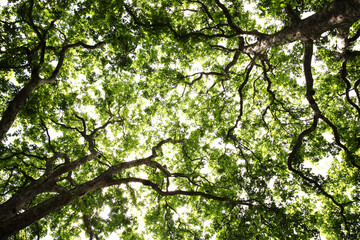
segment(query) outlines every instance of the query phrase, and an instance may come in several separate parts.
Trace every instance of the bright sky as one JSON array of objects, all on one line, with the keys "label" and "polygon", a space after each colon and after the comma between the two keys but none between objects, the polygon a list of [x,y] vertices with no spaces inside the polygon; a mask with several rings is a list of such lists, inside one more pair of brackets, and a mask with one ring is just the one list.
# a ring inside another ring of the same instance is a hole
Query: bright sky
[{"label": "bright sky", "polygon": [[6,6],[8,2],[7,0],[0,0],[0,7]]}]

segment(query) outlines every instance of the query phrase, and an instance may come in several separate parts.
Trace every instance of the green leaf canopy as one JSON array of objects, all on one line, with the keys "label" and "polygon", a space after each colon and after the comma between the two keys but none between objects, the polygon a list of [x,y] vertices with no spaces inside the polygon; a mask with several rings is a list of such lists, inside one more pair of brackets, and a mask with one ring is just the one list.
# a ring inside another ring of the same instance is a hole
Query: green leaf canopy
[{"label": "green leaf canopy", "polygon": [[360,239],[360,93],[360,44],[360,0],[309,1],[231,0],[132,0],[10,0],[2,7],[0,20],[0,239],[40,239],[46,236],[56,239],[75,239],[82,235],[92,239],[108,239],[115,236],[121,239],[306,239]]}]

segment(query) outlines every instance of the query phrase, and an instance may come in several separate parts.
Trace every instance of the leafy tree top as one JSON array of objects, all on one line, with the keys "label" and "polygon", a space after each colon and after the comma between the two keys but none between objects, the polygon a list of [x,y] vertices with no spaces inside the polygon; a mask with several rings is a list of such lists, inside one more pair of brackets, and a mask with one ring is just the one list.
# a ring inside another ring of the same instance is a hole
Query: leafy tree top
[{"label": "leafy tree top", "polygon": [[[107,239],[113,232],[123,239],[315,239],[325,236],[329,239],[358,239],[360,230],[360,191],[359,184],[360,152],[359,35],[360,2],[356,0],[313,1],[252,1],[188,0],[184,1],[50,0],[11,0],[2,8],[0,23],[0,239],[39,239],[49,234],[55,239],[76,239],[81,233],[92,239]],[[109,216],[103,217],[104,209],[109,209]]]}]

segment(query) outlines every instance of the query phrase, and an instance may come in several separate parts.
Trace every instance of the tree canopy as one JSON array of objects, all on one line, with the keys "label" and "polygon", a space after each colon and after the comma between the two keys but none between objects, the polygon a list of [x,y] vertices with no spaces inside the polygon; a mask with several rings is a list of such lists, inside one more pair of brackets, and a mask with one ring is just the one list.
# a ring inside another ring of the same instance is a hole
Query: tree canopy
[{"label": "tree canopy", "polygon": [[360,0],[322,0],[316,1],[280,0],[76,0],[8,0],[0,16],[0,239],[40,239],[47,235],[57,239],[73,239],[84,233],[89,239],[106,239],[113,232],[123,239],[321,239],[360,239],[360,96],[359,92],[360,76]]}]

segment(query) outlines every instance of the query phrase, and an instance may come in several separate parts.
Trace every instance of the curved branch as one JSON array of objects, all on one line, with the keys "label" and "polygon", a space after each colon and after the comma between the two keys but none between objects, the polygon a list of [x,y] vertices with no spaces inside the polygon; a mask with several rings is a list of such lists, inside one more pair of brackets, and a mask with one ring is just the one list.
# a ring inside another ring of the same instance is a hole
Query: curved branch
[{"label": "curved branch", "polygon": [[356,94],[359,104],[360,102],[360,96],[359,92],[358,87],[360,83],[360,79],[359,79],[355,82],[354,86],[354,90]]},{"label": "curved branch", "polygon": [[351,105],[355,108],[358,113],[358,119],[360,119],[360,107],[354,103],[350,97],[349,92],[351,88],[351,86],[350,82],[347,78],[347,71],[346,66],[347,62],[348,61],[344,60],[342,65],[341,76],[342,80],[345,82],[346,86],[346,99],[349,103]]},{"label": "curved branch", "polygon": [[227,197],[222,197],[197,191],[187,191],[181,190],[167,191],[163,191],[158,185],[151,181],[146,179],[138,178],[130,177],[132,178],[126,178],[109,181],[110,186],[111,185],[117,185],[127,183],[135,182],[143,184],[143,185],[151,187],[154,190],[160,195],[163,196],[174,196],[178,195],[191,196],[199,196],[208,199],[210,199],[218,201],[226,201],[231,202],[236,204],[240,204],[244,205],[251,206],[253,205],[253,201],[258,202],[254,200],[233,200]]},{"label": "curved branch", "polygon": [[239,44],[239,50],[236,51],[233,57],[232,61],[227,64],[224,70],[226,75],[227,73],[228,75],[228,73],[231,67],[233,67],[238,61],[238,59],[244,46],[244,38],[242,37],[240,37]]},{"label": "curved branch", "polygon": [[82,47],[88,49],[94,49],[105,44],[105,42],[100,42],[94,45],[88,45],[80,41],[73,44],[65,45],[62,49],[59,54],[59,60],[57,65],[55,69],[52,73],[50,77],[46,79],[41,79],[39,75],[40,70],[39,66],[34,68],[31,72],[31,76],[30,80],[19,92],[9,104],[5,111],[3,112],[2,117],[0,121],[0,142],[2,142],[6,135],[6,134],[11,127],[15,120],[19,112],[23,107],[25,105],[26,101],[34,90],[41,84],[54,83],[62,67],[65,58],[66,52],[70,49],[78,47]]},{"label": "curved branch", "polygon": [[205,13],[208,17],[210,19],[214,22],[215,22],[214,18],[213,17],[209,11],[208,7],[203,3],[199,1],[189,1],[191,2],[200,4],[202,9],[203,9]]},{"label": "curved branch", "polygon": [[322,33],[338,28],[347,28],[360,19],[360,1],[356,0],[341,1],[335,0],[323,9],[309,17],[299,21],[295,24],[286,27],[280,31],[270,35],[265,35],[259,39],[256,43],[249,45],[244,48],[244,52],[249,53],[258,53],[264,50],[272,47],[284,45],[299,40],[304,41],[315,40],[319,38]]},{"label": "curved branch", "polygon": [[78,42],[71,44],[64,45],[58,55],[59,59],[57,65],[52,73],[49,78],[45,79],[41,79],[41,84],[54,83],[56,79],[59,74],[64,62],[67,51],[71,49],[79,47],[84,47],[82,48],[92,50],[97,48],[106,44],[106,42],[104,41],[99,42],[93,45],[88,45],[81,41],[78,41]]},{"label": "curved branch", "polygon": [[314,112],[315,116],[319,118],[325,122],[332,130],[334,135],[335,141],[336,144],[345,151],[351,162],[356,168],[360,169],[360,165],[356,163],[355,159],[353,155],[344,144],[341,143],[340,139],[340,135],[337,128],[328,118],[323,115],[318,106],[313,96],[315,93],[313,89],[313,79],[311,69],[311,62],[313,51],[313,45],[312,41],[306,41],[305,44],[304,68],[305,77],[306,81],[306,97],[311,107]]},{"label": "curved branch", "polygon": [[227,133],[227,136],[230,137],[232,136],[232,133],[238,125],[242,117],[243,113],[243,100],[244,102],[243,95],[243,89],[246,85],[249,80],[251,72],[255,64],[255,59],[253,59],[249,65],[247,67],[244,74],[245,76],[245,78],[241,85],[239,86],[238,91],[239,96],[240,100],[240,106],[239,113],[234,126],[229,129]]},{"label": "curved branch", "polygon": [[227,197],[220,197],[202,192],[177,190],[173,191],[164,191],[160,189],[158,185],[148,180],[139,178],[127,178],[115,180],[105,174],[103,174],[98,177],[77,187],[70,191],[61,193],[58,195],[41,203],[36,206],[10,218],[6,221],[0,222],[0,238],[4,239],[12,234],[42,218],[50,213],[55,211],[75,201],[79,197],[102,188],[117,185],[125,184],[133,182],[141,183],[146,186],[149,186],[162,196],[174,196],[178,195],[193,196],[198,196],[219,201],[228,201],[237,204],[252,206],[254,202],[258,202],[255,200],[232,200]]},{"label": "curved branch", "polygon": [[243,33],[242,29],[241,29],[233,23],[232,17],[229,11],[226,6],[219,1],[220,0],[215,0],[215,2],[218,6],[219,7],[220,7],[224,14],[231,29],[233,29],[236,33],[241,34],[239,33]]},{"label": "curved branch", "polygon": [[[321,112],[318,106],[313,97],[314,93],[313,86],[313,79],[311,69],[311,62],[313,51],[313,45],[312,41],[306,41],[305,44],[304,65],[304,69],[306,84],[306,97],[311,107],[314,112],[313,122],[311,126],[307,129],[300,133],[295,144],[292,149],[291,153],[289,154],[287,163],[288,169],[300,177],[307,182],[313,187],[318,190],[321,194],[330,199],[336,206],[340,208],[340,213],[343,219],[346,228],[348,231],[348,222],[344,214],[344,204],[337,201],[332,195],[325,191],[319,182],[312,178],[307,176],[302,172],[293,167],[293,162],[296,158],[296,155],[302,145],[304,138],[314,132],[317,126],[319,118],[321,119],[333,128],[334,134],[336,139],[338,136],[337,129]],[[338,138],[337,142],[339,146],[343,146]]]},{"label": "curved branch", "polygon": [[351,43],[356,41],[360,36],[360,29],[358,29],[354,36],[348,39],[348,42]]}]

